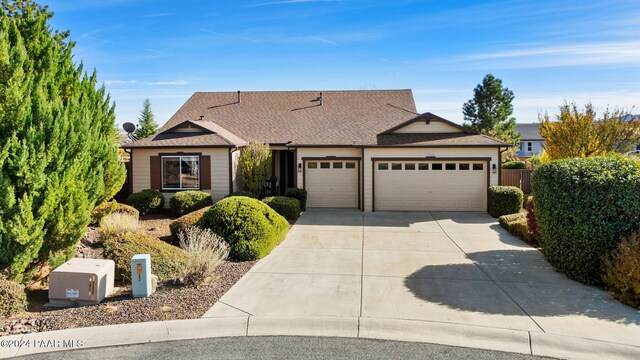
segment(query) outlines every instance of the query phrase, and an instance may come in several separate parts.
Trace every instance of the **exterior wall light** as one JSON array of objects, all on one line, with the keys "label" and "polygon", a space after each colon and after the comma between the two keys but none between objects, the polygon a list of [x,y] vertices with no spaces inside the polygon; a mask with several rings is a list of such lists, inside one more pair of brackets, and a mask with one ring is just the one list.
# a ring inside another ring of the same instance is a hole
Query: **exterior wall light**
[{"label": "exterior wall light", "polygon": [[492,171],[493,173],[497,173],[497,166],[496,164],[492,164]]}]

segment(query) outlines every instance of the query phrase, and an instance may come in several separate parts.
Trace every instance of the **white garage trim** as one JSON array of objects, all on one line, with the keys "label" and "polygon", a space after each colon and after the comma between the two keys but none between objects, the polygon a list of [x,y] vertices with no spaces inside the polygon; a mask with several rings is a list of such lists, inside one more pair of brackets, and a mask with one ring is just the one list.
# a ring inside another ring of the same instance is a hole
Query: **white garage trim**
[{"label": "white garage trim", "polygon": [[[376,163],[379,162],[398,162],[402,163],[405,162],[428,163],[439,163],[443,164],[448,161],[453,162],[457,162],[466,161],[479,163],[481,161],[484,165],[484,170],[486,174],[486,181],[483,188],[488,189],[490,182],[490,176],[492,169],[490,168],[491,158],[487,157],[419,157],[376,157],[371,159],[372,191],[372,211],[376,211],[376,191],[375,178],[377,168]],[[485,204],[488,209],[488,199],[486,194],[485,197]],[[488,190],[484,193],[488,194]],[[403,186],[400,183],[399,186]]]},{"label": "white garage trim", "polygon": [[[330,156],[328,157],[302,157],[302,168],[303,186],[302,188],[308,191],[307,186],[308,179],[307,178],[308,174],[307,173],[308,162],[328,162],[333,164],[333,162],[345,162],[344,166],[346,167],[346,162],[351,162],[356,164],[357,179],[354,184],[354,191],[357,191],[357,196],[355,205],[353,208],[361,209],[362,198],[361,181],[362,177],[361,172],[361,162],[362,158],[358,157],[344,157]],[[313,207],[313,203],[311,206],[307,207]]]}]

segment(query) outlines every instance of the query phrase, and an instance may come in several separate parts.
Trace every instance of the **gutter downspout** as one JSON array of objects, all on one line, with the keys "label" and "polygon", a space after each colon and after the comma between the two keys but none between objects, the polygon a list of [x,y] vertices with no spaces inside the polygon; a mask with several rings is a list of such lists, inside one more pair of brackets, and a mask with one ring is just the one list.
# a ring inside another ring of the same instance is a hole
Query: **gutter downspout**
[{"label": "gutter downspout", "polygon": [[508,150],[509,150],[509,147],[505,147],[503,151],[502,148],[499,148],[499,159],[498,170],[498,185],[502,185],[502,175],[501,177],[502,171],[502,154]]},{"label": "gutter downspout", "polygon": [[233,148],[229,148],[228,158],[228,162],[229,182],[229,194],[233,193],[233,155],[232,157],[233,152],[237,151],[239,150],[238,146]]}]

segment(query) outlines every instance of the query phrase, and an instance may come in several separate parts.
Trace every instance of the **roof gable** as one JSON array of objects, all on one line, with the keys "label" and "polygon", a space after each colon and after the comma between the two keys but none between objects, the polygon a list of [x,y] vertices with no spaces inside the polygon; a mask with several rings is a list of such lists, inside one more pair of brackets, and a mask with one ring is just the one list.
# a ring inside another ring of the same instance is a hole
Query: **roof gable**
[{"label": "roof gable", "polygon": [[440,134],[465,133],[474,134],[474,132],[450,121],[430,113],[425,113],[420,115],[384,131],[379,134],[381,135],[396,134]]}]

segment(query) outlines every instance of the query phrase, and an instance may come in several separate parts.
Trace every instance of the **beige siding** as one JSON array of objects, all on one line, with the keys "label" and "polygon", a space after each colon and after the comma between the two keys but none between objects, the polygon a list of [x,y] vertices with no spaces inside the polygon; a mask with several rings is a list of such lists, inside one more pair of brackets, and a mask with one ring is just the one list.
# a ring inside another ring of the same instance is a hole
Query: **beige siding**
[{"label": "beige siding", "polygon": [[[200,153],[211,157],[211,185],[212,189],[203,189],[203,191],[209,192],[215,201],[219,200],[229,193],[229,168],[228,157],[229,150],[226,148],[171,148],[149,149],[137,148],[132,150],[132,174],[133,192],[138,192],[144,189],[150,188],[150,156],[157,156],[161,153],[176,153],[180,152],[187,153]],[[165,205],[168,208],[169,200],[174,192],[163,192],[166,200]]]},{"label": "beige siding", "polygon": [[394,133],[454,133],[461,132],[460,129],[454,127],[442,122],[438,121],[431,120],[429,124],[428,124],[423,120],[419,121],[416,121],[394,131]]},{"label": "beige siding", "polygon": [[371,158],[394,157],[394,158],[407,157],[418,157],[423,158],[435,156],[436,159],[441,158],[454,157],[463,158],[491,158],[488,171],[490,172],[490,185],[498,185],[498,173],[493,173],[492,168],[494,164],[498,165],[498,148],[464,148],[459,148],[365,148],[365,157],[363,162],[364,168],[364,189],[363,189],[365,204],[365,211],[372,211],[372,199],[373,195],[372,180],[372,163]]}]

